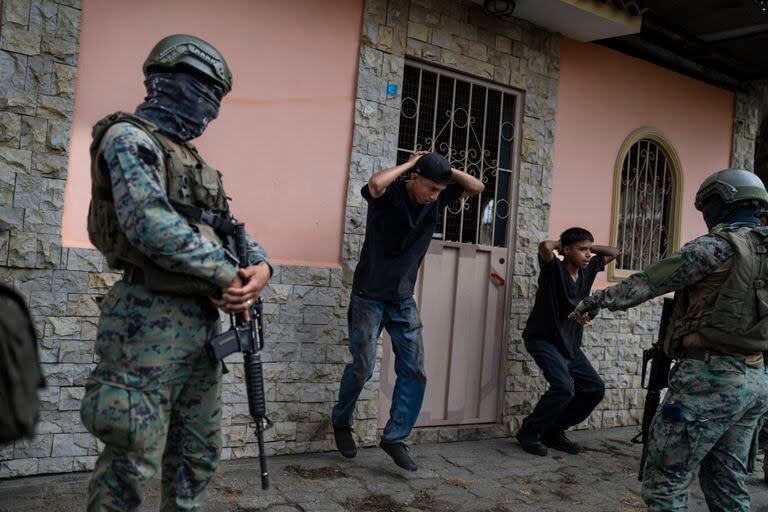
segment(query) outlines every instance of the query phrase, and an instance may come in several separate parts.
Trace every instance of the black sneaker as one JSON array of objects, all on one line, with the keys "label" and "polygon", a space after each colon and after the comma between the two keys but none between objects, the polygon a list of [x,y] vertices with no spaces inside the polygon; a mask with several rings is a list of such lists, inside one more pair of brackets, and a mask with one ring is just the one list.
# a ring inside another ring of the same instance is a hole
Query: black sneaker
[{"label": "black sneaker", "polygon": [[399,467],[411,471],[417,471],[417,466],[408,454],[409,448],[403,443],[387,443],[382,440],[380,443],[380,447],[386,452]]},{"label": "black sneaker", "polygon": [[551,448],[571,454],[577,454],[581,452],[582,448],[579,444],[572,441],[567,438],[564,431],[556,431],[542,434],[541,437],[543,444]]},{"label": "black sneaker", "polygon": [[351,430],[333,426],[335,442],[338,450],[344,457],[349,458],[355,457],[357,453],[357,448]]},{"label": "black sneaker", "polygon": [[516,437],[520,445],[526,452],[539,456],[546,456],[548,452],[547,448],[541,441],[539,435],[529,431],[524,428],[520,428],[516,435]]}]

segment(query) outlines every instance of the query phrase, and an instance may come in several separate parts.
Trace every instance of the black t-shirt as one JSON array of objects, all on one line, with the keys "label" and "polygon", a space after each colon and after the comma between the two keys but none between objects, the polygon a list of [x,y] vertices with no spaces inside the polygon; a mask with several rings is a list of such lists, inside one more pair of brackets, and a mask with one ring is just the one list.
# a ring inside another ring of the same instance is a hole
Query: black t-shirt
[{"label": "black t-shirt", "polygon": [[377,198],[371,197],[367,184],[362,188],[361,193],[368,203],[366,235],[354,276],[353,293],[373,299],[384,301],[401,301],[413,295],[418,269],[430,243],[441,210],[463,194],[464,189],[456,184],[448,185],[435,202],[423,206],[414,205],[407,193],[404,181],[397,181],[388,187],[383,195]]},{"label": "black t-shirt", "polygon": [[568,317],[582,299],[589,295],[597,273],[605,269],[605,260],[603,256],[595,255],[591,259],[586,269],[579,269],[579,278],[574,282],[562,261],[555,257],[546,265],[539,256],[539,263],[541,268],[535,302],[522,335],[526,341],[547,341],[555,343],[566,356],[573,358],[576,350],[580,347],[583,329],[575,320]]}]

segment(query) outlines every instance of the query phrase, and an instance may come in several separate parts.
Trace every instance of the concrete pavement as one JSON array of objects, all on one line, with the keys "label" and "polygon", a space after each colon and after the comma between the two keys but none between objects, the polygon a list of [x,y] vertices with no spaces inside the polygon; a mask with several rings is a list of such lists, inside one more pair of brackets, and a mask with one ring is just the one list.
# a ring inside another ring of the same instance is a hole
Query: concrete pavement
[{"label": "concrete pavement", "polygon": [[[587,448],[582,454],[574,456],[552,451],[546,458],[525,454],[513,438],[467,442],[417,445],[410,447],[420,470],[412,473],[401,470],[378,448],[361,449],[355,459],[348,460],[335,453],[320,453],[274,457],[269,459],[272,488],[266,492],[260,490],[258,459],[251,459],[223,462],[208,492],[205,511],[268,512],[505,512],[509,511],[628,512],[644,510],[636,477],[640,447],[629,442],[637,428],[612,429],[574,432],[568,435]],[[0,512],[25,512],[38,511],[65,512],[84,510],[88,473],[77,473],[0,481]],[[755,473],[748,478],[754,512],[768,512],[768,486],[762,482],[762,475]],[[141,511],[158,510],[159,488],[156,482],[147,492]],[[697,483],[691,490],[691,511],[707,510]]]}]

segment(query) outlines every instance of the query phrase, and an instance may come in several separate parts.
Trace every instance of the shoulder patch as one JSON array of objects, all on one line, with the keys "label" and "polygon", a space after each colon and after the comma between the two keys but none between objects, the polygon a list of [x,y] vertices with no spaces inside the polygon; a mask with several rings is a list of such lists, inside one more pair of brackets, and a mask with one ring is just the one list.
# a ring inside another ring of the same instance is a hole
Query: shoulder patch
[{"label": "shoulder patch", "polygon": [[136,146],[139,158],[147,165],[152,167],[157,166],[159,160],[156,152],[151,149],[144,144],[140,143]]}]

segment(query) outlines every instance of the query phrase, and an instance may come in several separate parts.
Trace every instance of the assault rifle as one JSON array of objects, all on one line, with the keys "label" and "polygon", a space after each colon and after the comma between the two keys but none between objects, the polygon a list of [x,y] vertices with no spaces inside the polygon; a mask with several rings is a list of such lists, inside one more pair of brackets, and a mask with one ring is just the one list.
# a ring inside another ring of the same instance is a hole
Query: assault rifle
[{"label": "assault rifle", "polygon": [[[663,347],[667,332],[668,325],[677,299],[665,298],[664,300],[657,341],[650,348],[643,350],[642,371],[642,379],[641,386],[647,390],[644,407],[641,430],[632,440],[633,443],[642,443],[643,447],[638,475],[638,480],[643,481],[644,466],[646,459],[651,425],[659,405],[662,390],[669,385],[669,374],[672,363],[672,359],[664,352]],[[646,384],[646,373],[648,377]]]},{"label": "assault rifle", "polygon": [[[243,352],[246,387],[250,414],[255,423],[259,452],[262,490],[269,489],[269,482],[264,445],[264,431],[272,426],[272,422],[266,417],[266,403],[264,389],[261,355],[264,345],[264,330],[262,303],[260,299],[249,306],[250,319],[246,321],[243,314],[230,314],[231,329],[207,342],[207,350],[212,360],[221,361],[232,353]],[[247,244],[244,224],[238,222],[234,224],[233,241],[240,268],[248,266]]]}]

